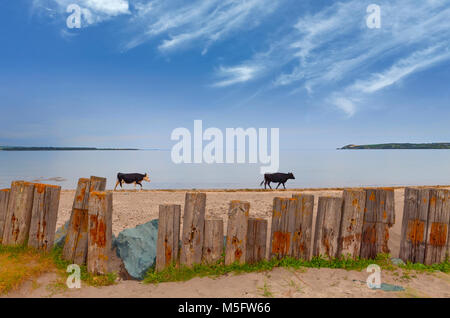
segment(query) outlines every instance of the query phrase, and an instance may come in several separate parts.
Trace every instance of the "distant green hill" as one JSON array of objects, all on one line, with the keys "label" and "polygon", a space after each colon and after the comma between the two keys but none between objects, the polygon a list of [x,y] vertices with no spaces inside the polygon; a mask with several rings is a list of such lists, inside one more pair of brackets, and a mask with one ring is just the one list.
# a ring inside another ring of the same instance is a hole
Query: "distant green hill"
[{"label": "distant green hill", "polygon": [[0,151],[93,151],[122,150],[138,150],[140,149],[130,148],[107,148],[85,147],[31,147],[11,146],[0,146]]},{"label": "distant green hill", "polygon": [[348,150],[359,149],[450,149],[450,143],[389,143],[385,144],[381,144],[363,145],[356,145],[350,144],[338,149]]}]

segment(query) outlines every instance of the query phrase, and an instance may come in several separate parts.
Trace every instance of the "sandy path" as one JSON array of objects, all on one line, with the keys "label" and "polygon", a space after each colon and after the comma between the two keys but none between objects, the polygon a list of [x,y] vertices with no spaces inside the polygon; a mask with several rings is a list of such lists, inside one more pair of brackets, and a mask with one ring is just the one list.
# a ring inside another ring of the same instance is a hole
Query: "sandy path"
[{"label": "sandy path", "polygon": [[189,298],[200,298],[205,297],[224,298],[283,297],[407,297],[450,297],[450,275],[441,273],[423,274],[409,274],[417,276],[406,279],[389,271],[382,272],[382,282],[404,287],[406,291],[398,292],[391,292],[369,289],[365,282],[369,274],[364,271],[348,271],[340,269],[315,269],[293,270],[281,268],[276,268],[269,272],[251,273],[239,275],[226,275],[215,279],[211,278],[195,278],[186,282],[161,283],[156,285],[150,284],[145,284],[135,281],[122,281],[115,285],[100,288],[90,287],[61,291],[56,291],[47,285],[57,278],[55,274],[42,275],[34,285],[29,282],[18,291],[10,293],[7,297],[87,297],[91,298],[104,297],[110,298],[119,297],[147,297],[170,298],[174,297]]}]

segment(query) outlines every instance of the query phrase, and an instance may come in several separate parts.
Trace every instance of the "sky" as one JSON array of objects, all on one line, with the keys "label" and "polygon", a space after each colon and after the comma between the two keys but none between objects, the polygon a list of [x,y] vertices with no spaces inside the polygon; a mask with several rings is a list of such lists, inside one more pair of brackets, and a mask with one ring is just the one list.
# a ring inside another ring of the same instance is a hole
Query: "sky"
[{"label": "sky", "polygon": [[[204,128],[279,128],[281,149],[328,149],[350,144],[401,142],[450,142],[450,0],[356,0],[336,1],[314,0],[12,0],[0,2],[0,145],[39,146],[73,146],[170,148],[174,143],[169,136],[177,126],[193,130],[193,120],[202,119]],[[380,6],[381,28],[369,28],[367,7],[372,4]],[[74,11],[66,11],[73,3],[81,9],[81,28],[69,28],[66,21]]]}]

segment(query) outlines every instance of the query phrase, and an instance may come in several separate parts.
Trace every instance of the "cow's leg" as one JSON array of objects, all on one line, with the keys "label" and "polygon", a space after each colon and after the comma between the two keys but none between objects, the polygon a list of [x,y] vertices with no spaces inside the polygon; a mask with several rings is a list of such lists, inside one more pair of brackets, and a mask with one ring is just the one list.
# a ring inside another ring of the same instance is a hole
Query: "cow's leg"
[{"label": "cow's leg", "polygon": [[136,182],[139,186],[140,184],[140,189],[141,191],[143,187],[141,183],[140,182]]},{"label": "cow's leg", "polygon": [[265,179],[264,184],[264,189],[267,189],[267,182]]},{"label": "cow's leg", "polygon": [[284,188],[285,189],[286,189],[285,184],[286,183],[282,183]]},{"label": "cow's leg", "polygon": [[114,191],[116,191],[117,186],[121,183],[119,181],[118,179],[115,185]]},{"label": "cow's leg", "polygon": [[279,182],[276,188],[277,190],[281,184],[281,182]]},{"label": "cow's leg", "polygon": [[269,181],[268,184],[269,187],[272,191],[271,184],[270,186],[271,181]]}]

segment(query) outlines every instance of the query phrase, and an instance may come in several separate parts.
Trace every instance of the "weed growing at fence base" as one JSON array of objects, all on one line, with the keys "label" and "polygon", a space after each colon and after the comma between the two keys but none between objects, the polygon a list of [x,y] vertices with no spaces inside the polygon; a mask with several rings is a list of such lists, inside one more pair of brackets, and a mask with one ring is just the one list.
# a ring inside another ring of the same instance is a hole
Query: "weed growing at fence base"
[{"label": "weed growing at fence base", "polygon": [[[80,265],[80,269],[81,279],[83,281],[89,285],[98,287],[101,286],[106,286],[114,284],[116,280],[117,276],[115,273],[110,273],[103,275],[95,275],[88,272],[85,265]],[[52,259],[57,268],[65,272],[67,268],[72,262],[67,261],[62,258],[62,247],[54,247],[51,252]]]},{"label": "weed growing at fence base", "polygon": [[[45,273],[52,272],[56,272],[65,278],[70,274],[66,272],[67,266],[71,263],[62,259],[62,248],[54,248],[49,254],[23,245],[19,246],[0,246],[0,295],[16,289],[27,280],[34,279]],[[87,272],[86,266],[80,266],[81,272],[81,280],[89,285],[96,286],[104,286],[114,284],[116,280],[116,274],[113,273],[105,275],[94,275]],[[65,285],[65,281],[58,285]]]},{"label": "weed growing at fence base", "polygon": [[[322,257],[314,257],[309,261],[287,257],[279,260],[277,259],[266,260],[253,264],[245,264],[241,265],[236,263],[225,266],[223,256],[216,264],[210,265],[197,264],[191,267],[171,265],[158,273],[153,267],[148,271],[143,281],[145,283],[155,283],[181,281],[186,281],[196,277],[216,277],[230,273],[239,274],[251,272],[260,272],[269,271],[276,267],[280,267],[297,269],[306,268],[329,268],[364,271],[370,264],[378,264],[382,269],[391,271],[400,268],[392,264],[389,254],[379,254],[376,259],[362,259],[342,258],[329,260]],[[438,270],[446,273],[450,272],[450,264],[447,260],[446,262],[429,266],[421,264],[407,264],[403,266],[406,270],[409,267],[415,270],[424,270],[431,271]]]}]

